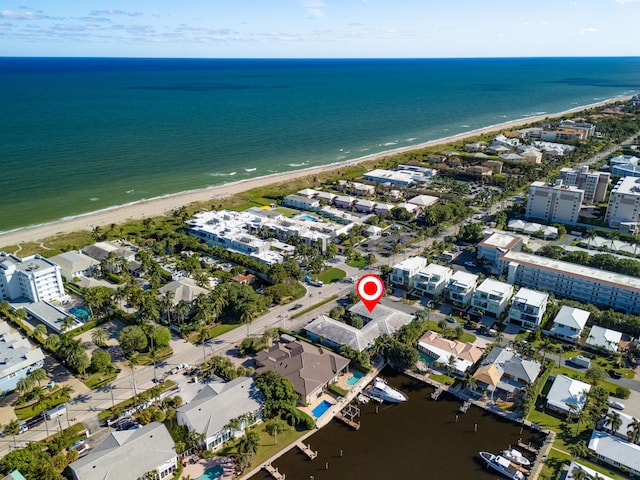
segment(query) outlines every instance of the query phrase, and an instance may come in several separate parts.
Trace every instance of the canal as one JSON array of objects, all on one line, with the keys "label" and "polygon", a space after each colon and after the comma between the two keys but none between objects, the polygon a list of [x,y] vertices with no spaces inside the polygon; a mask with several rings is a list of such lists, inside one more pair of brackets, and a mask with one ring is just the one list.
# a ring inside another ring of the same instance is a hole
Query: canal
[{"label": "canal", "polygon": [[[519,439],[540,446],[543,436],[520,426],[474,406],[464,414],[458,412],[461,401],[445,393],[437,401],[431,400],[432,387],[387,368],[382,373],[390,385],[401,390],[409,396],[409,401],[394,405],[369,403],[361,406],[360,429],[355,431],[335,420],[304,441],[319,454],[312,462],[296,447],[272,463],[290,480],[374,480],[404,479],[408,480],[447,479],[494,480],[500,476],[495,472],[487,470],[477,454],[481,450],[497,453],[511,445],[515,446]],[[263,470],[252,478],[268,480],[270,476]]]}]

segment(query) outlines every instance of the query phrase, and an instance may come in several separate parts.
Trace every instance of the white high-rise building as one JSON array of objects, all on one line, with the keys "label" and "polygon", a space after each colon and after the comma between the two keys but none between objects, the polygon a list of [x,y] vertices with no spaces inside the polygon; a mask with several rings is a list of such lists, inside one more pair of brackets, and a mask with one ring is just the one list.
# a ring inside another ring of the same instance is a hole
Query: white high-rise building
[{"label": "white high-rise building", "polygon": [[625,177],[620,179],[611,192],[605,219],[608,225],[613,228],[620,228],[621,224],[626,223],[636,223],[640,222],[640,178],[634,177]]},{"label": "white high-rise building", "polygon": [[39,255],[33,255],[22,259],[12,254],[0,252],[0,301],[5,300],[10,301],[25,298],[33,302],[48,301],[58,299],[65,295],[60,267],[55,263]]},{"label": "white high-rise building", "polygon": [[580,189],[584,190],[584,194],[583,203],[597,203],[602,202],[606,199],[607,188],[610,181],[610,173],[606,172],[593,171],[589,171],[589,167],[585,165],[578,170],[570,168],[562,168],[559,173],[559,178],[563,181],[563,185],[574,186]]},{"label": "white high-rise building", "polygon": [[576,187],[563,185],[561,180],[554,184],[538,181],[532,183],[529,190],[526,214],[527,218],[542,219],[552,223],[577,224],[580,210],[584,196],[584,191]]}]

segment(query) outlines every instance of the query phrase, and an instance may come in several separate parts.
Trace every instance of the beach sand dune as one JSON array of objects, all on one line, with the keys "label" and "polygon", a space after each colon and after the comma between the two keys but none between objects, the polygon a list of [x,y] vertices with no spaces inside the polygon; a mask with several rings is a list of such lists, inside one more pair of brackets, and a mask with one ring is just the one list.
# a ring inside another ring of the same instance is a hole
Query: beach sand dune
[{"label": "beach sand dune", "polygon": [[271,184],[282,183],[334,169],[357,164],[397,154],[465,139],[492,132],[503,131],[527,124],[541,121],[547,118],[556,118],[591,108],[615,102],[628,101],[630,97],[612,99],[553,114],[528,117],[459,134],[415,145],[390,150],[348,161],[250,179],[214,187],[144,200],[126,205],[89,213],[40,225],[18,229],[7,232],[0,232],[0,247],[16,245],[22,242],[37,242],[54,236],[82,230],[90,230],[97,226],[103,226],[122,223],[135,219],[168,215],[177,208],[194,203],[218,200],[259,187]]}]

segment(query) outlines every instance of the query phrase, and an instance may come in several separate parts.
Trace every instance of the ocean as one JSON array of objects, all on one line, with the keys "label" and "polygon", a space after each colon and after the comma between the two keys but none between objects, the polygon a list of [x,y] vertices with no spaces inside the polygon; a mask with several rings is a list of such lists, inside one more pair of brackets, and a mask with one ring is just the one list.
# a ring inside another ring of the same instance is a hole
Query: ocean
[{"label": "ocean", "polygon": [[0,158],[2,162],[2,186],[0,190],[0,232],[159,196],[285,171],[348,160],[534,115],[557,112],[640,91],[640,58],[611,58],[276,60],[61,58],[0,58]]}]

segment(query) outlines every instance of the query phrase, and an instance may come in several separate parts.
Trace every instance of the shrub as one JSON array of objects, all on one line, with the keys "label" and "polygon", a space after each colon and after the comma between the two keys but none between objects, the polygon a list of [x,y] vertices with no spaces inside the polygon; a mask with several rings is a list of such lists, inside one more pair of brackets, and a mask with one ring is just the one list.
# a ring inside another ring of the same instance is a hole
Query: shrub
[{"label": "shrub", "polygon": [[626,387],[622,386],[617,386],[614,395],[615,396],[622,399],[626,399],[629,398],[630,394],[630,389]]}]

